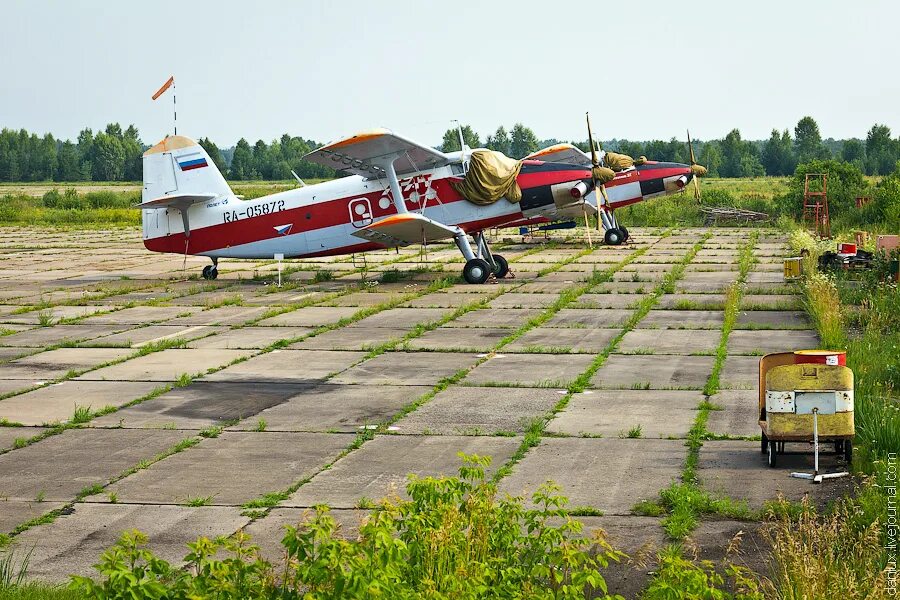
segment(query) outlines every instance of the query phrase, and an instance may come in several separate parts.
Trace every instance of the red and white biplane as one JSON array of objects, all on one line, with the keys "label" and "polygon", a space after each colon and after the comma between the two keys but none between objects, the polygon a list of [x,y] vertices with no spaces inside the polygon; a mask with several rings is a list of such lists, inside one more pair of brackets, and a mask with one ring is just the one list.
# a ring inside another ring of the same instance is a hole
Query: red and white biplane
[{"label": "red and white biplane", "polygon": [[591,168],[603,162],[598,154],[589,155],[570,145],[552,146],[523,159],[516,181],[523,195],[517,203],[503,197],[488,205],[470,202],[450,184],[465,179],[474,150],[464,146],[462,151],[445,153],[410,140],[383,128],[335,141],[312,151],[305,159],[352,175],[247,201],[236,196],[203,148],[189,137],[169,136],[145,152],[143,158],[144,182],[141,202],[144,244],[151,251],[208,256],[213,262],[202,271],[205,278],[216,279],[219,258],[299,258],[346,254],[453,239],[467,261],[462,272],[468,283],[483,283],[492,275],[501,279],[510,271],[506,259],[490,250],[484,230],[492,227],[571,219],[590,212],[599,214],[608,244],[620,244],[628,238],[627,230],[615,221],[614,208],[683,189],[693,176],[690,165],[650,162],[621,171],[605,184],[606,194],[595,193],[602,187]]}]

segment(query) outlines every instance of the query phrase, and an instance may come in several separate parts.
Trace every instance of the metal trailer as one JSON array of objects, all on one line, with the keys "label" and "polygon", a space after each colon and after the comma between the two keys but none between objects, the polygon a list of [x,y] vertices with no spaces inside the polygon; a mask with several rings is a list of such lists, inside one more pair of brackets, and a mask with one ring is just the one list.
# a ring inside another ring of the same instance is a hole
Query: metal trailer
[{"label": "metal trailer", "polygon": [[784,454],[786,442],[801,442],[814,443],[816,455],[816,476],[818,476],[818,446],[820,442],[833,442],[835,452],[843,454],[848,463],[852,458],[852,443],[855,431],[853,409],[854,392],[852,371],[844,365],[844,353],[816,350],[768,354],[759,360],[759,423],[761,430],[761,451],[768,454],[769,467],[776,467],[778,454]]}]

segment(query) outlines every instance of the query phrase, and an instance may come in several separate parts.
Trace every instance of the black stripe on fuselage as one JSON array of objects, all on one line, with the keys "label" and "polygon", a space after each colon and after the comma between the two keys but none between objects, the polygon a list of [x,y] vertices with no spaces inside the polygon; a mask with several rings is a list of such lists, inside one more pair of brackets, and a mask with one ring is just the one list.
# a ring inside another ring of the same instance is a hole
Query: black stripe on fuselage
[{"label": "black stripe on fuselage", "polygon": [[636,170],[641,171],[647,170],[666,169],[688,168],[688,165],[680,163],[668,162],[658,162],[654,163],[648,163],[640,165],[635,166]]}]

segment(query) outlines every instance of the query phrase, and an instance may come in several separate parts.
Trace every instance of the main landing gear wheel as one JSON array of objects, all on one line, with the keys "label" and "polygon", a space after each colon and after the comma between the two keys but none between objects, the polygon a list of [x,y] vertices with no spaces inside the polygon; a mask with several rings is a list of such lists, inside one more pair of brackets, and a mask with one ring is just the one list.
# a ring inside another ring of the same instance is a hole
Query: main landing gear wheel
[{"label": "main landing gear wheel", "polygon": [[853,444],[851,439],[846,439],[843,443],[843,449],[844,457],[848,465],[852,463],[853,449]]},{"label": "main landing gear wheel", "polygon": [[509,268],[508,261],[502,256],[497,254],[493,254],[492,257],[495,264],[494,275],[498,278],[504,278],[509,272]]},{"label": "main landing gear wheel", "polygon": [[202,269],[202,278],[209,280],[215,280],[218,274],[217,269],[214,265],[208,265]]},{"label": "main landing gear wheel", "polygon": [[623,240],[623,241],[627,241],[630,237],[630,235],[626,227],[622,226],[619,226],[620,231],[622,232]]},{"label": "main landing gear wheel", "polygon": [[606,231],[604,237],[604,242],[608,245],[616,246],[622,244],[625,238],[622,231],[617,228],[613,228]]},{"label": "main landing gear wheel", "polygon": [[471,284],[482,284],[486,282],[491,273],[491,268],[489,264],[485,259],[475,258],[468,261],[465,265],[463,271],[464,280]]}]

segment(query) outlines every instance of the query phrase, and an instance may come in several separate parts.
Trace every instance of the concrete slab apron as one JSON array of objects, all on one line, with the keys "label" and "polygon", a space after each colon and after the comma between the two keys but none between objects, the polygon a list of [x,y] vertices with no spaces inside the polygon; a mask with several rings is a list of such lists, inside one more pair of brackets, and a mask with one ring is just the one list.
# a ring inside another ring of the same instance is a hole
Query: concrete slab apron
[{"label": "concrete slab apron", "polygon": [[[337,457],[353,440],[353,436],[340,434],[259,432],[225,432],[216,438],[206,439],[196,446],[171,456],[110,486],[109,491],[117,494],[119,503],[158,503],[183,504],[195,498],[207,498],[212,505],[239,505],[270,492],[280,491],[303,479],[311,476]],[[106,501],[107,496],[92,496],[87,501]]]},{"label": "concrete slab apron", "polygon": [[575,436],[587,434],[608,437],[625,437],[632,428],[640,427],[641,436],[646,438],[685,437],[696,417],[696,408],[703,399],[702,393],[696,391],[648,390],[590,391],[573,395],[567,407],[548,424],[547,431]]},{"label": "concrete slab apron", "polygon": [[106,430],[74,429],[0,456],[0,487],[10,499],[30,501],[42,494],[47,501],[70,501],[83,489],[94,484],[102,484],[145,459],[149,459],[171,447],[186,436],[182,432],[167,430]]},{"label": "concrete slab apron", "polygon": [[33,548],[28,573],[31,578],[54,583],[66,583],[70,574],[96,575],[93,566],[103,552],[115,544],[124,531],[136,529],[149,535],[149,548],[159,557],[178,565],[189,551],[187,544],[202,536],[212,538],[233,533],[248,522],[249,518],[240,516],[240,508],[226,507],[200,507],[194,508],[174,506],[77,504],[73,514],[58,517],[53,523],[30,529],[15,538],[16,546],[26,551]]},{"label": "concrete slab apron", "polygon": [[95,411],[108,407],[117,407],[145,396],[157,388],[159,384],[151,382],[103,381],[77,381],[69,380],[0,401],[0,417],[26,425],[39,425],[67,421],[72,417],[77,407],[89,408]]},{"label": "concrete slab apron", "polygon": [[569,499],[570,507],[584,506],[600,509],[606,514],[627,515],[638,501],[657,498],[659,492],[679,476],[686,452],[681,440],[582,438],[544,438],[538,446],[529,451],[523,460],[513,467],[513,472],[501,482],[501,491],[517,496],[524,495],[531,506],[530,497],[546,480],[552,480],[562,487],[561,493]]},{"label": "concrete slab apron", "polygon": [[281,505],[296,507],[309,507],[322,502],[336,508],[354,508],[362,497],[374,502],[394,492],[405,497],[405,487],[409,474],[425,476],[456,475],[461,464],[458,453],[492,456],[491,473],[510,458],[521,443],[521,439],[513,437],[457,436],[385,436],[376,437],[345,457],[301,487]]}]

